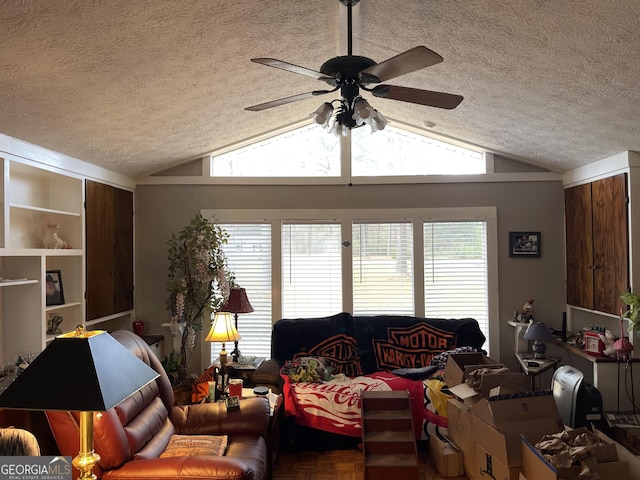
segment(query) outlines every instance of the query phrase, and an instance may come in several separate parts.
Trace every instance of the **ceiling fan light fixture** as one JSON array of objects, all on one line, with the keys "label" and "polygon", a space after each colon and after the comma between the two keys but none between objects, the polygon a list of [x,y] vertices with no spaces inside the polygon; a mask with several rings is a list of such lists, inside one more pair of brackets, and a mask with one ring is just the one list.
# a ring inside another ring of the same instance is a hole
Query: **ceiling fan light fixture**
[{"label": "ceiling fan light fixture", "polygon": [[364,121],[371,127],[372,133],[374,133],[379,130],[383,130],[386,126],[388,124],[388,120],[378,111],[372,108],[372,113],[370,117]]},{"label": "ceiling fan light fixture", "polygon": [[312,113],[311,115],[316,123],[324,128],[328,128],[329,121],[331,120],[333,113],[333,107],[331,103],[325,102]]},{"label": "ceiling fan light fixture", "polygon": [[328,131],[336,136],[336,137],[345,136],[347,135],[347,131],[348,129],[341,124],[337,119],[334,119],[334,120],[331,126]]},{"label": "ceiling fan light fixture", "polygon": [[371,116],[372,108],[368,102],[363,98],[361,97],[355,100],[353,110],[353,118],[356,122],[357,125],[361,125],[366,122]]}]

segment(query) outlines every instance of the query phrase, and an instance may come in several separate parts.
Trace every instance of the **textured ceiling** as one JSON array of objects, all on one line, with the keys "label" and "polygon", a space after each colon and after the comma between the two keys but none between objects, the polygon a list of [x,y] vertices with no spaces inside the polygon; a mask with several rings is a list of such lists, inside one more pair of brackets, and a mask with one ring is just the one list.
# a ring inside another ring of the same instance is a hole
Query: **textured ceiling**
[{"label": "textured ceiling", "polygon": [[[246,106],[326,87],[323,82],[249,62],[251,57],[273,57],[316,70],[330,57],[346,54],[346,8],[336,0],[159,0],[3,0],[0,4],[0,132],[134,177],[138,177],[303,119],[329,96],[314,98],[260,112],[245,112]],[[367,99],[388,118],[419,126],[434,122],[434,132],[463,140],[561,172],[627,150],[640,150],[640,1],[632,0],[363,0],[354,10],[354,53],[381,61],[420,44],[442,54],[445,62],[392,80],[391,84],[462,94],[466,98],[457,109],[448,111],[379,98]]]}]

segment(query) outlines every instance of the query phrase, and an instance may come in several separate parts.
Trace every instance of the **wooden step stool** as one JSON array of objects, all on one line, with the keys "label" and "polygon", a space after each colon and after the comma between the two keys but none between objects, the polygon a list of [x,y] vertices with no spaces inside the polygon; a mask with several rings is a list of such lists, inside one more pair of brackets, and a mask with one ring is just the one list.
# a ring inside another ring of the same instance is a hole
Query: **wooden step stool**
[{"label": "wooden step stool", "polygon": [[365,480],[387,480],[393,478],[408,480],[419,480],[418,458],[411,411],[410,397],[407,391],[363,391],[361,395],[362,403],[362,446],[365,464]]}]

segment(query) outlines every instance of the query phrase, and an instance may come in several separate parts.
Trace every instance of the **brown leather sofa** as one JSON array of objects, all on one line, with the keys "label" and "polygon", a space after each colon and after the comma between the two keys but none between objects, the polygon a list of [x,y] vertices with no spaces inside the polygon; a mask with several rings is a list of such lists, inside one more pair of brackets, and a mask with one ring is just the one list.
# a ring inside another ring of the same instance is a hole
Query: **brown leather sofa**
[{"label": "brown leather sofa", "polygon": [[[175,407],[174,393],[169,380],[160,362],[143,339],[126,330],[120,330],[111,334],[133,353],[159,373],[160,377],[109,411],[94,414],[94,448],[101,458],[100,463],[93,468],[97,478],[110,479],[203,479],[266,480],[268,471],[267,460],[266,431],[269,419],[269,404],[265,398],[253,398],[242,400],[238,410],[227,410],[224,403],[206,403]],[[228,445],[223,456],[202,454],[167,457],[161,457],[173,435],[228,435]],[[74,457],[79,452],[79,417],[77,412],[49,411],[47,417],[61,454]]]}]

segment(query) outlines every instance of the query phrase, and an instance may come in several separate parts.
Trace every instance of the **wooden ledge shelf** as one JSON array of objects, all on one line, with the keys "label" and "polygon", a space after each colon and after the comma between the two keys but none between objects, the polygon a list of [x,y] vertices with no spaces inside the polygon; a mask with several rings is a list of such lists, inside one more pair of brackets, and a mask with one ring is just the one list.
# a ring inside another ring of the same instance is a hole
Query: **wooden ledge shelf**
[{"label": "wooden ledge shelf", "polygon": [[[615,363],[619,361],[616,358],[608,357],[599,357],[591,355],[575,345],[560,341],[561,340],[555,340],[557,341],[548,342],[549,345],[555,345],[567,351],[591,362],[596,363]],[[639,362],[640,358],[632,358],[631,361],[634,362]]]}]

